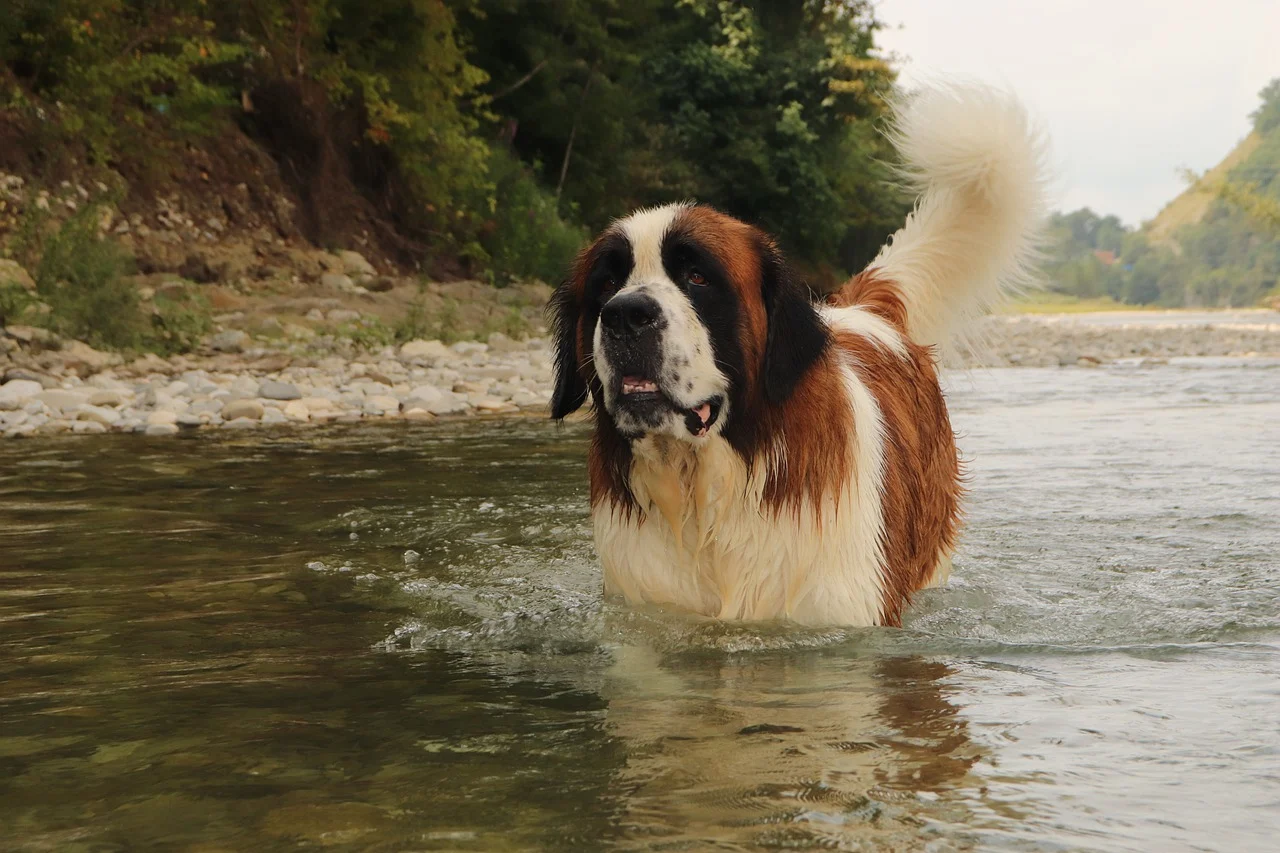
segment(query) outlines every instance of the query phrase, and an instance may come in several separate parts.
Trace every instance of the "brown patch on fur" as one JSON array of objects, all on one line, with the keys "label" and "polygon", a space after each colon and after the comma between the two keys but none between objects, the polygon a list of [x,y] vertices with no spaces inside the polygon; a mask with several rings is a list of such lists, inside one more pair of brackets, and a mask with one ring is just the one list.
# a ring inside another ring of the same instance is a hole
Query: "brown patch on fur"
[{"label": "brown patch on fur", "polygon": [[825,302],[836,307],[860,307],[886,320],[901,334],[906,334],[906,309],[897,286],[892,280],[881,278],[877,268],[870,268],[853,277],[839,290],[827,296]]},{"label": "brown patch on fur", "polygon": [[959,501],[962,493],[958,452],[930,349],[908,342],[909,358],[903,359],[862,336],[844,331],[836,334],[837,348],[847,353],[860,380],[866,384],[880,406],[885,434],[885,461],[882,506],[884,523],[885,587],[881,624],[898,626],[913,593],[929,584],[941,556],[953,549],[958,529]]},{"label": "brown patch on fur", "polygon": [[743,312],[741,340],[748,382],[754,384],[762,360],[768,331],[767,318],[761,294],[761,260],[757,248],[759,241],[770,239],[757,229],[707,206],[695,206],[685,210],[673,220],[672,230],[681,229],[699,244],[712,252],[721,262],[732,286],[737,292],[739,304]]},{"label": "brown patch on fur", "polygon": [[[797,512],[807,499],[814,512],[821,512],[822,499],[829,495],[839,497],[843,486],[852,475],[852,436],[855,429],[840,373],[838,353],[830,349],[802,380],[787,403],[780,407],[763,407],[760,432],[765,436],[761,452],[769,455],[775,442],[785,463],[769,468],[763,495],[765,506],[772,510]],[[752,464],[771,464],[757,457]]]},{"label": "brown patch on fur", "polygon": [[590,493],[590,504],[593,508],[608,500],[612,506],[622,510],[625,518],[641,512],[629,485],[632,462],[632,452],[630,444],[617,430],[612,420],[600,405],[593,413],[595,425],[588,454],[588,462]]}]

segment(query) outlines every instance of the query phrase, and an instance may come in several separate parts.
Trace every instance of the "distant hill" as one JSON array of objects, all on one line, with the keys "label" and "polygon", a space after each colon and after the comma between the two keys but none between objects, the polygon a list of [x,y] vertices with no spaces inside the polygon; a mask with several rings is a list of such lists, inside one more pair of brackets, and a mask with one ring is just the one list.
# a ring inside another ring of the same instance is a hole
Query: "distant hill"
[{"label": "distant hill", "polygon": [[1240,141],[1224,159],[1205,174],[1204,179],[1200,184],[1189,187],[1164,206],[1158,214],[1142,227],[1151,243],[1160,245],[1177,244],[1173,237],[1180,227],[1200,223],[1211,209],[1217,196],[1206,187],[1228,179],[1232,171],[1247,161],[1258,149],[1262,142],[1262,136],[1254,130]]},{"label": "distant hill", "polygon": [[1049,290],[1061,297],[1083,300],[1109,299],[1133,305],[1151,304],[1172,307],[1235,307],[1280,303],[1280,77],[1261,90],[1261,105],[1252,115],[1253,129],[1221,162],[1166,205],[1158,215],[1138,229],[1126,228],[1118,218],[1086,209],[1056,214],[1050,219],[1047,273]]}]

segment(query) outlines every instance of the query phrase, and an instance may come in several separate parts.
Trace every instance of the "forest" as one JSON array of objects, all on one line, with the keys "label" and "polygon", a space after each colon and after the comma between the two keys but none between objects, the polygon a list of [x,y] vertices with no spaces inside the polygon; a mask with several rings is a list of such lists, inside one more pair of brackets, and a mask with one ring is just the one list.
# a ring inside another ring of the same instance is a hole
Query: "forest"
[{"label": "forest", "polygon": [[[218,0],[8,0],[0,9],[0,168],[50,183],[86,167],[122,176],[127,192],[163,190],[169,165],[233,136],[247,138],[270,157],[301,200],[303,233],[317,245],[341,246],[357,206],[398,261],[429,276],[555,281],[590,232],[636,206],[689,198],[707,202],[771,230],[814,286],[824,287],[866,263],[910,207],[892,183],[893,154],[882,134],[896,80],[894,65],[877,47],[878,18],[870,0]],[[1280,197],[1280,82],[1271,83],[1253,120],[1262,145],[1230,175],[1207,214],[1163,241],[1090,210],[1054,215],[1048,270],[1049,288],[1075,296],[1169,305],[1251,305],[1274,291],[1280,264],[1275,224],[1258,214]]]}]

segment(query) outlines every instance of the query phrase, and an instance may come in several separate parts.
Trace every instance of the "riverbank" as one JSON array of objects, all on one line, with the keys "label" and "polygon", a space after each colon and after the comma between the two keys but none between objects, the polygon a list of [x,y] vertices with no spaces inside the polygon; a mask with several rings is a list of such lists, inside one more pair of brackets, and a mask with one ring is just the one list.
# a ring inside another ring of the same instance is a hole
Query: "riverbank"
[{"label": "riverbank", "polygon": [[[518,341],[498,331],[481,341],[415,340],[402,345],[360,350],[347,340],[281,343],[234,331],[216,334],[199,353],[162,358],[151,353],[136,359],[97,351],[80,342],[62,341],[42,330],[11,325],[0,338],[0,434],[9,437],[70,433],[136,432],[158,437],[201,428],[241,429],[382,419],[426,420],[544,411],[550,398],[553,378],[551,352],[544,336]],[[991,317],[981,327],[987,346],[982,359],[966,358],[954,366],[1094,367],[1111,363],[1159,363],[1174,357],[1280,357],[1280,313],[1260,311],[1194,315],[1177,312],[1145,312],[1141,315],[1051,315]]]}]

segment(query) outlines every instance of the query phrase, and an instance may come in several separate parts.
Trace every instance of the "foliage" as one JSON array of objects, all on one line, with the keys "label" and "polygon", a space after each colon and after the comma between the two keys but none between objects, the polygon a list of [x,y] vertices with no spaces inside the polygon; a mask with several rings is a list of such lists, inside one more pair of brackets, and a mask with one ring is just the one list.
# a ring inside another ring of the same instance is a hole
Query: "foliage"
[{"label": "foliage", "polygon": [[167,355],[190,352],[195,349],[214,328],[208,301],[192,287],[188,285],[167,288],[156,294],[151,319],[151,330],[145,341],[146,348]]},{"label": "foliage", "polygon": [[131,258],[115,243],[102,237],[99,230],[101,211],[97,205],[86,205],[55,229],[45,235],[39,248],[39,261],[32,272],[39,297],[50,309],[41,324],[62,335],[86,341],[94,346],[116,349],[136,349],[142,345],[147,329],[137,289],[125,277],[131,270]]},{"label": "foliage", "polygon": [[566,222],[558,212],[555,200],[539,186],[531,173],[508,152],[494,151],[489,163],[489,175],[494,188],[489,217],[481,233],[480,244],[485,267],[491,270],[495,284],[506,285],[513,277],[524,276],[553,282],[564,274],[578,249],[585,244],[588,236],[584,228]]},{"label": "foliage", "polygon": [[906,204],[887,188],[885,162],[893,158],[879,130],[894,73],[874,55],[877,22],[870,0],[564,0],[545,3],[505,0],[11,0],[0,9],[0,84],[27,128],[104,163],[174,157],[204,134],[245,127],[270,147],[302,192],[316,195],[346,182],[363,194],[421,259],[446,256],[465,272],[488,275],[497,285],[522,276],[556,280],[588,233],[635,206],[694,197],[769,228],[807,269],[839,275],[861,265],[901,219]]},{"label": "foliage", "polygon": [[28,104],[57,139],[82,142],[95,160],[106,161],[125,147],[139,143],[145,130],[159,124],[181,138],[212,132],[236,100],[228,70],[245,57],[246,47],[217,39],[213,23],[203,15],[208,5],[200,0],[149,2],[142,0],[12,0],[0,14],[0,60],[49,106],[48,110]]},{"label": "foliage", "polygon": [[34,300],[26,290],[18,284],[0,280],[0,327],[18,322],[22,319],[27,310],[33,306]]},{"label": "foliage", "polygon": [[1280,127],[1280,77],[1271,81],[1258,93],[1262,104],[1250,115],[1255,131],[1261,134],[1265,134]]},{"label": "foliage", "polygon": [[906,205],[889,188],[884,164],[893,157],[878,129],[894,76],[885,63],[871,56],[877,24],[869,2],[763,2],[743,4],[712,0],[649,0],[540,4],[535,11],[516,0],[483,0],[463,21],[472,30],[476,60],[493,77],[491,111],[500,114],[517,153],[542,167],[544,184],[562,186],[562,211],[574,211],[594,230],[637,206],[696,198],[766,227],[810,269],[825,266],[846,272],[861,266],[901,220]]}]

